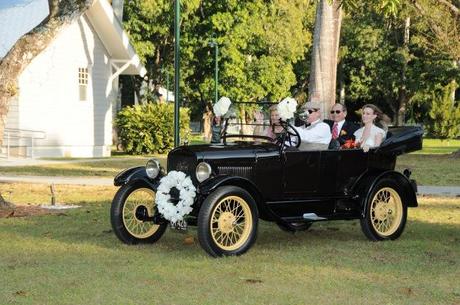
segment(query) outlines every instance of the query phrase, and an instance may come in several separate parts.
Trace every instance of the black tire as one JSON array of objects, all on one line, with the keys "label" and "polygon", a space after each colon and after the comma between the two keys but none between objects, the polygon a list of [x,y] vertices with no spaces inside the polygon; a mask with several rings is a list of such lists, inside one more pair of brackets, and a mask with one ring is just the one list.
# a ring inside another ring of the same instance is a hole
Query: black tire
[{"label": "black tire", "polygon": [[153,243],[159,240],[167,228],[167,222],[157,225],[153,224],[153,222],[143,221],[137,218],[137,213],[144,211],[150,216],[153,216],[152,213],[158,213],[154,201],[156,193],[149,186],[141,182],[137,182],[139,183],[123,185],[117,192],[112,202],[110,213],[112,227],[114,232],[119,239],[126,244]]},{"label": "black tire", "polygon": [[210,255],[214,257],[221,256],[240,255],[249,250],[256,240],[258,221],[258,213],[256,203],[252,196],[245,190],[241,188],[233,186],[224,186],[218,188],[205,199],[201,207],[198,217],[198,239],[203,249]]},{"label": "black tire", "polygon": [[367,202],[365,204],[365,217],[359,221],[363,232],[367,238],[373,241],[392,240],[396,239],[403,233],[407,218],[407,206],[404,201],[405,199],[400,186],[390,179],[384,178],[376,183],[371,192]]},{"label": "black tire", "polygon": [[278,222],[276,223],[281,230],[286,232],[293,233],[300,231],[305,231],[307,230],[312,226],[313,222],[301,222],[289,223],[287,224],[283,222]]}]

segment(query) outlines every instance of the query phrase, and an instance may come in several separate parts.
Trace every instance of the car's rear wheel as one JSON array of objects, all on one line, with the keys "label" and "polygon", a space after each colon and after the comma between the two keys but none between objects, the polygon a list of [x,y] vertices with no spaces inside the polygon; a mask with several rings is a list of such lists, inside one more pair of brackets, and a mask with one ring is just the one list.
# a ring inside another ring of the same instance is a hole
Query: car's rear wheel
[{"label": "car's rear wheel", "polygon": [[120,188],[113,199],[110,214],[112,227],[117,237],[126,244],[149,243],[153,243],[159,240],[164,233],[167,227],[167,223],[155,224],[152,219],[157,210],[155,206],[155,197],[156,193],[150,188],[142,183],[124,185]]},{"label": "car's rear wheel", "polygon": [[225,186],[220,187],[206,198],[201,207],[198,217],[198,238],[201,245],[206,252],[212,256],[220,256],[239,255],[245,253],[252,246],[255,241],[257,233],[258,217],[257,207],[254,199],[247,191],[241,188],[233,186]]},{"label": "car's rear wheel", "polygon": [[368,239],[375,241],[386,240],[390,239],[391,240],[397,239],[403,232],[407,218],[407,206],[403,201],[403,197],[401,189],[393,180],[387,179],[382,179],[376,183],[369,197],[365,210],[365,217],[360,220],[362,230]]}]

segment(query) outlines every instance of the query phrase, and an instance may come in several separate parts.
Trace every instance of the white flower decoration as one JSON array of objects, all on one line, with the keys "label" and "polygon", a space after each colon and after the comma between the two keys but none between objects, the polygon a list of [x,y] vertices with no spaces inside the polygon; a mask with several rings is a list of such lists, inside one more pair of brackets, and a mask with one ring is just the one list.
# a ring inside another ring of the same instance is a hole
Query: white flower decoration
[{"label": "white flower decoration", "polygon": [[[196,190],[190,178],[191,177],[186,177],[185,173],[178,171],[172,171],[160,180],[160,184],[158,188],[155,201],[159,211],[165,219],[173,223],[183,220],[183,217],[191,212],[196,194]],[[170,189],[174,187],[179,191],[179,201],[175,206],[171,201]]]},{"label": "white flower decoration", "polygon": [[227,112],[231,104],[231,102],[229,98],[227,97],[221,97],[215,105],[214,103],[213,110],[215,115],[218,116],[224,116]]},{"label": "white flower decoration", "polygon": [[294,117],[294,112],[296,111],[297,107],[297,102],[294,98],[290,97],[287,97],[280,102],[277,107],[279,114],[280,118],[285,121]]}]

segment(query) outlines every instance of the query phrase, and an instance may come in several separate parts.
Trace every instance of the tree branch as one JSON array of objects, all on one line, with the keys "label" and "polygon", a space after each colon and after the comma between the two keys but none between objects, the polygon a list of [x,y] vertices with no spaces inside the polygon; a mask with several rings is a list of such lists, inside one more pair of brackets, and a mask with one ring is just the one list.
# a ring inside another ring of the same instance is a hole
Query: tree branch
[{"label": "tree branch", "polygon": [[450,2],[446,0],[438,0],[438,1],[446,6],[458,17],[460,17],[460,9]]}]

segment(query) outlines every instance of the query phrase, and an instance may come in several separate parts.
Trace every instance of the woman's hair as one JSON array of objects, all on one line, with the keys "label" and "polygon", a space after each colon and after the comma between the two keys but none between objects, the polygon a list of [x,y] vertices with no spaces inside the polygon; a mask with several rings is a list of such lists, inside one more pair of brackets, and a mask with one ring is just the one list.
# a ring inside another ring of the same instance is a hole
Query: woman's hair
[{"label": "woman's hair", "polygon": [[[269,124],[270,124],[267,131],[267,136],[272,137],[270,138],[274,138],[276,137],[276,133],[275,130],[276,126],[274,121],[272,123],[271,114],[276,111],[278,112],[278,105],[276,104],[269,107]],[[275,122],[278,123],[280,122]]]},{"label": "woman's hair", "polygon": [[373,112],[376,116],[374,123],[376,126],[382,128],[383,130],[388,131],[388,125],[391,121],[389,117],[385,114],[384,114],[380,108],[373,104],[367,104],[362,107],[362,110],[366,109],[364,108],[369,108],[373,110]]},{"label": "woman's hair", "polygon": [[[272,122],[271,118],[271,114],[276,111],[278,112],[277,104],[273,105],[269,107],[269,112],[270,118],[269,116],[270,127],[273,128],[274,122]],[[277,121],[276,123],[278,123]]]}]

